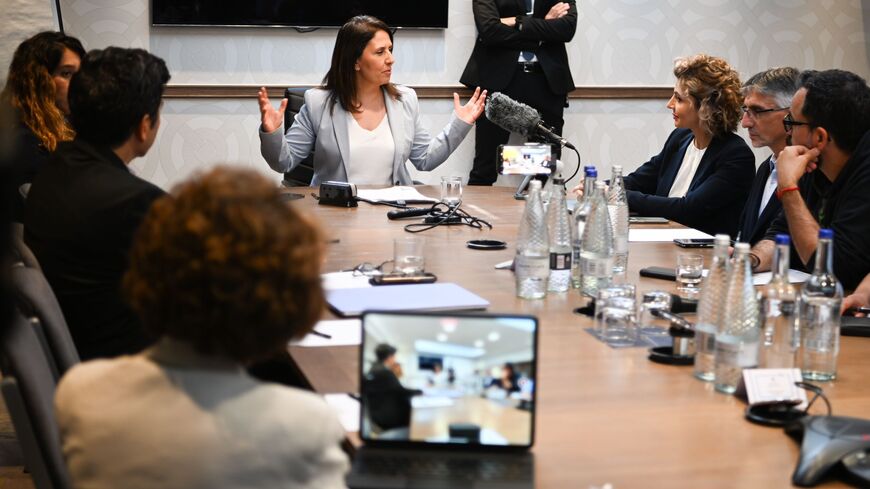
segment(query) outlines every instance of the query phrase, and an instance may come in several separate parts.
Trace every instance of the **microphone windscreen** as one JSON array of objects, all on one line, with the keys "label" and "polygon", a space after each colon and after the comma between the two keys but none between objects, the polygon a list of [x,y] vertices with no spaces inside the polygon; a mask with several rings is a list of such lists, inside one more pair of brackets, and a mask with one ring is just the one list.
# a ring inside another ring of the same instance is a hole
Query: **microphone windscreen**
[{"label": "microphone windscreen", "polygon": [[534,131],[541,120],[540,114],[533,108],[525,104],[518,102],[499,92],[496,92],[488,97],[485,110],[486,117],[492,122],[505,130],[527,136]]}]

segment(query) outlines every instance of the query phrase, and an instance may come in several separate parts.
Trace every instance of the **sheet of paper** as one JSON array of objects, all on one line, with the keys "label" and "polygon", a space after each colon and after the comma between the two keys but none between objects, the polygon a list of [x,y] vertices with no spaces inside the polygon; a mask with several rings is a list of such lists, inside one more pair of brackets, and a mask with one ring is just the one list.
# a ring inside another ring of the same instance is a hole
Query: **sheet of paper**
[{"label": "sheet of paper", "polygon": [[359,189],[357,193],[358,197],[368,200],[377,201],[389,201],[393,202],[401,200],[407,201],[416,201],[437,202],[438,199],[425,196],[419,192],[416,188],[409,186],[396,186],[392,187],[379,189]]},{"label": "sheet of paper", "polygon": [[339,394],[325,394],[324,398],[327,403],[336,413],[339,420],[346,432],[359,432],[360,401],[343,392]]},{"label": "sheet of paper", "polygon": [[[805,283],[810,276],[810,274],[801,271],[790,269],[789,272],[789,283]],[[769,283],[772,277],[772,272],[761,272],[753,275],[753,285],[765,285]]]},{"label": "sheet of paper", "polygon": [[345,320],[324,320],[320,321],[315,325],[314,330],[323,335],[329,336],[329,338],[316,334],[310,333],[300,340],[296,341],[291,341],[289,345],[304,347],[324,347],[354,345],[361,345],[361,321],[358,319],[347,319]]},{"label": "sheet of paper", "polygon": [[329,273],[321,274],[323,288],[328,291],[340,289],[351,288],[371,287],[368,276],[351,272],[333,272]]},{"label": "sheet of paper", "polygon": [[691,228],[629,228],[629,242],[671,242],[675,239],[713,239],[713,236]]}]

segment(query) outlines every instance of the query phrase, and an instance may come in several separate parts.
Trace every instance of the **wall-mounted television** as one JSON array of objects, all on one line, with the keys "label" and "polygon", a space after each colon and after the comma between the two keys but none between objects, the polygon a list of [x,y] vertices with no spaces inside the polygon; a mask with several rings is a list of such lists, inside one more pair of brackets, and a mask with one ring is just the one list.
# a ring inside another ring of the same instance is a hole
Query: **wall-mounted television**
[{"label": "wall-mounted television", "polygon": [[353,16],[363,14],[372,15],[379,18],[394,28],[425,28],[440,29],[447,28],[448,10],[448,0],[156,0],[151,0],[152,24],[156,26],[224,26],[253,27],[262,26],[306,28],[339,27]]}]

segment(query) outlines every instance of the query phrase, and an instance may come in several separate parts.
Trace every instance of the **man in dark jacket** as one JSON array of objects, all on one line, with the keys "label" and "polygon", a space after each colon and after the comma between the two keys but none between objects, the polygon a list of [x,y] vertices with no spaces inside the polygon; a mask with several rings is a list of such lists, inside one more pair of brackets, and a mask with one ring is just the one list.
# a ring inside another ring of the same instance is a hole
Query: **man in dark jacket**
[{"label": "man in dark jacket", "polygon": [[800,72],[796,68],[784,67],[770,69],[754,75],[744,83],[743,90],[744,100],[741,126],[746,129],[754,147],[766,147],[773,152],[758,168],[740,220],[737,241],[747,242],[753,245],[763,238],[770,224],[782,209],[781,203],[774,195],[777,183],[776,158],[786,145],[788,136],[782,123],[784,117],[790,107],[793,96],[796,90]]},{"label": "man in dark jacket", "polygon": [[[490,93],[501,92],[538,110],[546,126],[552,126],[557,134],[561,134],[564,123],[563,112],[567,104],[567,95],[574,87],[565,46],[575,35],[578,14],[575,0],[473,0],[472,7],[478,34],[473,52],[459,81],[469,87],[482,87]],[[497,147],[508,142],[509,133],[482,116],[476,121],[475,156],[468,185],[492,185],[497,179]]]},{"label": "man in dark jacket", "polygon": [[92,50],[82,61],[81,69],[72,79],[69,90],[71,120],[77,135],[73,141],[60,144],[42,172],[34,180],[25,207],[25,241],[36,255],[59,302],[82,360],[137,352],[150,343],[137,318],[120,297],[120,283],[127,266],[128,253],[136,230],[153,201],[164,194],[161,189],[131,173],[127,166],[134,158],[146,155],[159,130],[161,99],[169,74],[164,61],[142,50],[110,47],[104,50]]},{"label": "man in dark jacket", "polygon": [[781,152],[777,162],[777,197],[782,202],[783,212],[771,225],[764,239],[754,247],[750,256],[754,271],[771,269],[775,234],[789,233],[792,242],[791,267],[809,271],[813,269],[820,228],[831,228],[834,232],[833,271],[846,289],[854,289],[870,270],[870,200],[866,197],[870,184],[870,89],[864,79],[850,72],[839,70],[802,72],[800,79],[800,89],[795,93],[790,112],[783,121],[790,132],[792,144]]},{"label": "man in dark jacket", "polygon": [[369,418],[377,427],[385,431],[400,428],[409,428],[411,420],[411,397],[420,394],[419,390],[406,389],[400,382],[392,369],[396,362],[396,348],[383,342],[376,347],[375,352],[377,360],[366,375],[364,381],[363,392],[366,397]]}]

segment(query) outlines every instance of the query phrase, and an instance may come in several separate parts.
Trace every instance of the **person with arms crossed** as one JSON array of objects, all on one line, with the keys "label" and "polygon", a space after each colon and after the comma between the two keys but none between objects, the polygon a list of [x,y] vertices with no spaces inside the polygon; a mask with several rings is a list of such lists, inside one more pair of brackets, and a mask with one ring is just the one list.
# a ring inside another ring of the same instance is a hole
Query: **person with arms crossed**
[{"label": "person with arms crossed", "polygon": [[853,73],[841,70],[811,71],[803,72],[789,112],[783,122],[790,134],[792,146],[786,147],[777,159],[777,195],[784,210],[772,223],[763,240],[753,247],[750,257],[754,272],[769,270],[772,265],[775,234],[785,233],[791,235],[792,249],[792,269],[813,270],[819,228],[829,228],[834,230],[833,269],[845,289],[854,289],[870,270],[870,199],[866,196],[870,183],[870,90],[864,79]]},{"label": "person with arms crossed", "polygon": [[405,164],[408,160],[420,171],[430,171],[442,164],[462,141],[484,109],[486,93],[477,89],[467,104],[461,106],[458,95],[454,93],[454,112],[448,125],[433,139],[423,127],[416,94],[412,89],[390,82],[394,62],[392,31],[385,23],[371,16],[357,16],[345,23],[338,32],[330,68],[321,87],[306,91],[304,104],[285,135],[283,121],[288,100],[284,98],[277,110],[271,105],[265,88],[259,89],[258,98],[261,116],[260,137],[262,155],[272,169],[282,173],[292,170],[314,150],[314,174],[311,185],[316,186],[325,181],[337,181],[376,185],[409,185],[413,183]]},{"label": "person with arms crossed", "polygon": [[80,71],[72,78],[69,90],[71,121],[76,134],[74,141],[60,143],[41,173],[34,179],[24,210],[24,239],[37,258],[59,302],[79,354],[82,360],[137,352],[150,343],[136,316],[120,297],[120,280],[127,266],[127,257],[135,231],[153,201],[164,194],[160,188],[132,174],[128,168],[131,161],[146,154],[154,142],[159,129],[162,94],[170,75],[163,60],[143,50],[110,47],[103,50],[92,50],[83,58]]},{"label": "person with arms crossed", "polygon": [[744,101],[741,124],[747,131],[753,146],[769,148],[773,153],[758,166],[751,190],[740,220],[740,227],[736,240],[749,243],[753,245],[763,238],[770,224],[782,209],[780,201],[774,195],[777,183],[776,158],[786,145],[788,136],[782,123],[785,114],[790,108],[792,98],[796,90],[800,72],[793,67],[774,68],[758,73],[745,82],[743,88]]},{"label": "person with arms crossed", "polygon": [[[569,65],[565,44],[571,41],[576,31],[578,13],[575,0],[562,1],[550,0],[473,0],[472,7],[478,35],[472,54],[459,81],[469,87],[482,87],[491,93],[497,91],[537,109],[546,125],[554,127],[555,133],[561,134],[564,125],[563,112],[567,104],[567,94],[575,88]],[[497,179],[497,147],[508,142],[509,134],[483,116],[476,123],[475,157],[468,181],[468,185],[492,185]]]},{"label": "person with arms crossed", "polygon": [[243,367],[285,350],[289,340],[309,333],[324,309],[324,295],[319,279],[325,240],[318,228],[280,199],[280,190],[254,171],[219,167],[177,186],[170,195],[156,201],[143,221],[130,254],[130,268],[123,280],[123,292],[157,342],[140,354],[86,362],[71,369],[59,383],[55,404],[64,453],[75,487],[101,489],[206,489],[226,487],[320,489],[343,488],[348,459],[339,447],[345,434],[332,409],[317,394],[254,379]]}]

